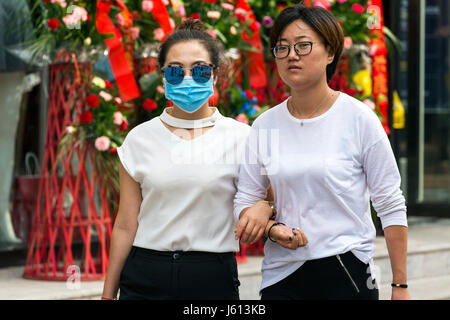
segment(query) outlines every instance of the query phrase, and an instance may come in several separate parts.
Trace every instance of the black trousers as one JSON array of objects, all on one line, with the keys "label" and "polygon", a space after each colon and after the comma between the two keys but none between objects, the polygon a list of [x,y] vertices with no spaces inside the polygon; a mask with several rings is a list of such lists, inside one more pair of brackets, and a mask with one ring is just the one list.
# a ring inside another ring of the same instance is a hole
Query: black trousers
[{"label": "black trousers", "polygon": [[379,293],[375,280],[372,280],[369,269],[369,265],[362,262],[350,252],[338,256],[333,256],[320,259],[312,260],[306,262],[292,274],[278,282],[262,290],[261,295],[261,300],[345,300],[350,299],[379,300]]},{"label": "black trousers", "polygon": [[239,292],[238,288],[240,284],[238,278],[237,265],[234,253],[217,253],[184,251],[165,252],[146,249],[133,246],[121,272],[119,286],[120,291],[119,300],[141,300],[148,299],[157,300],[161,299],[168,300],[239,300]]}]

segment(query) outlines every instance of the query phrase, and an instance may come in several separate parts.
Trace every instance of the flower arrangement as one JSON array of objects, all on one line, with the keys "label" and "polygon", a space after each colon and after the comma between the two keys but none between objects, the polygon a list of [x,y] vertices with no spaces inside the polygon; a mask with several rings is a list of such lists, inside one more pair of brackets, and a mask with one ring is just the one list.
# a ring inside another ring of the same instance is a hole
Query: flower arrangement
[{"label": "flower arrangement", "polygon": [[[67,129],[61,145],[88,142],[95,148],[98,158],[111,173],[104,176],[116,177],[117,163],[116,150],[131,128],[160,114],[164,107],[171,104],[165,98],[161,75],[157,69],[156,60],[159,46],[182,20],[190,17],[202,20],[211,36],[219,40],[225,49],[224,66],[221,70],[214,97],[210,99],[211,104],[216,105],[223,114],[249,124],[264,111],[287,97],[286,88],[277,76],[275,64],[270,52],[269,35],[275,18],[285,7],[293,5],[298,1],[220,0],[63,0],[38,0],[31,2],[35,29],[35,41],[28,45],[34,57],[47,62],[54,62],[62,49],[71,53],[72,61],[88,61],[95,64],[93,78],[84,97],[85,109]],[[309,0],[308,3],[328,7],[341,23],[345,36],[345,50],[336,74],[329,85],[363,101],[382,118],[379,108],[380,102],[372,97],[371,67],[372,61],[368,23],[371,16],[366,9],[368,0]],[[123,46],[128,64],[139,88],[140,96],[129,101],[123,98],[120,86],[114,78],[110,61],[103,54],[110,51],[106,42],[115,37]],[[263,74],[267,79],[264,85],[255,85],[252,76],[250,54],[262,54]],[[105,19],[110,20],[112,28],[107,32],[99,32],[98,8],[103,9]],[[147,65],[142,72],[140,65],[143,59]],[[109,184],[117,189],[117,181]]]},{"label": "flower arrangement", "polygon": [[95,25],[95,18],[96,2],[87,0],[41,0],[32,2],[31,9],[34,27],[34,37],[36,40],[26,44],[31,52],[34,61],[49,63],[57,56],[58,51],[62,49],[76,53],[80,56],[81,50],[93,49],[102,44],[104,37],[96,32]]}]

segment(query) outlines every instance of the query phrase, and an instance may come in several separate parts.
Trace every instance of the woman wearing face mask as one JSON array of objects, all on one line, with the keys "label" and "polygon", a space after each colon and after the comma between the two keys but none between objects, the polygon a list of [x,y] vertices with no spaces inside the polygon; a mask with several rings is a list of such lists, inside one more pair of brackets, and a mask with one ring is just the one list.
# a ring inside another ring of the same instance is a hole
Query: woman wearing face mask
[{"label": "woman wearing face mask", "polygon": [[[103,294],[104,299],[115,298],[120,286],[120,299],[239,299],[237,267],[234,253],[240,249],[234,236],[233,201],[236,190],[236,182],[243,144],[249,132],[249,126],[221,115],[216,107],[209,107],[208,100],[213,93],[213,86],[220,61],[220,52],[218,44],[204,29],[203,24],[199,20],[187,19],[161,46],[158,61],[162,71],[166,97],[174,103],[174,107],[166,108],[161,115],[132,129],[118,151],[121,162],[120,171],[120,204],[111,239],[110,259]],[[263,200],[259,205],[262,211],[273,211]]]},{"label": "woman wearing face mask", "polygon": [[[238,233],[254,220],[258,212],[251,206],[264,197],[267,184],[272,184],[278,221],[268,221],[263,212],[258,218],[264,217],[266,223],[256,223],[248,239],[253,241],[261,229],[270,240],[265,243],[261,290],[262,299],[378,299],[373,260],[375,231],[371,216],[369,198],[381,220],[390,257],[393,276],[392,299],[408,299],[406,271],[407,224],[405,200],[400,189],[400,176],[388,138],[377,116],[363,103],[341,92],[337,92],[328,87],[328,82],[333,75],[343,48],[343,32],[336,19],[324,9],[299,5],[284,10],[275,21],[270,39],[279,75],[291,90],[291,97],[258,117],[253,126],[243,155],[257,159],[252,163],[244,160],[239,175],[238,191],[235,200],[235,217],[240,219],[236,229]],[[289,233],[293,241],[287,242],[279,237]]]}]

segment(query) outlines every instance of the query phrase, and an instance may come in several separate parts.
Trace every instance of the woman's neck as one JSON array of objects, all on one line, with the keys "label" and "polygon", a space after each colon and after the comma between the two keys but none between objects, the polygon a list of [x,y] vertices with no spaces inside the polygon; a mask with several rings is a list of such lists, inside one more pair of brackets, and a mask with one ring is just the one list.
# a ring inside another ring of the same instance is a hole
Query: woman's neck
[{"label": "woman's neck", "polygon": [[209,107],[209,103],[206,103],[196,111],[192,113],[188,113],[183,111],[183,110],[176,106],[170,109],[170,115],[176,118],[188,120],[196,120],[211,117],[214,113],[214,109]]},{"label": "woman's neck", "polygon": [[291,102],[290,109],[296,113],[295,116],[304,117],[317,116],[325,110],[328,109],[324,107],[329,104],[331,90],[326,83],[323,83],[314,87],[302,88],[291,88]]}]

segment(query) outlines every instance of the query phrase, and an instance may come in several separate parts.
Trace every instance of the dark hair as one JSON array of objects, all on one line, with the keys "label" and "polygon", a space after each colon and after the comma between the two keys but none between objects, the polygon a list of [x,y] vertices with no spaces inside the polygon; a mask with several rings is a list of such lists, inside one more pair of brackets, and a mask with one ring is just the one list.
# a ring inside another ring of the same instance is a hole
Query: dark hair
[{"label": "dark hair", "polygon": [[164,66],[166,60],[167,54],[172,46],[178,43],[188,41],[196,40],[203,44],[203,45],[208,52],[212,63],[217,69],[221,63],[221,47],[218,41],[205,31],[205,26],[200,20],[189,18],[184,21],[176,28],[175,32],[170,35],[161,46],[158,58],[158,63],[160,68]]},{"label": "dark hair", "polygon": [[334,56],[333,62],[327,66],[326,70],[327,76],[327,81],[330,81],[336,70],[337,65],[342,53],[344,44],[344,35],[341,26],[335,17],[325,9],[320,7],[308,7],[304,5],[302,0],[300,4],[284,9],[276,19],[270,33],[270,42],[271,48],[275,47],[284,29],[293,22],[297,20],[301,20],[311,27],[312,29],[324,39],[326,45]]}]

